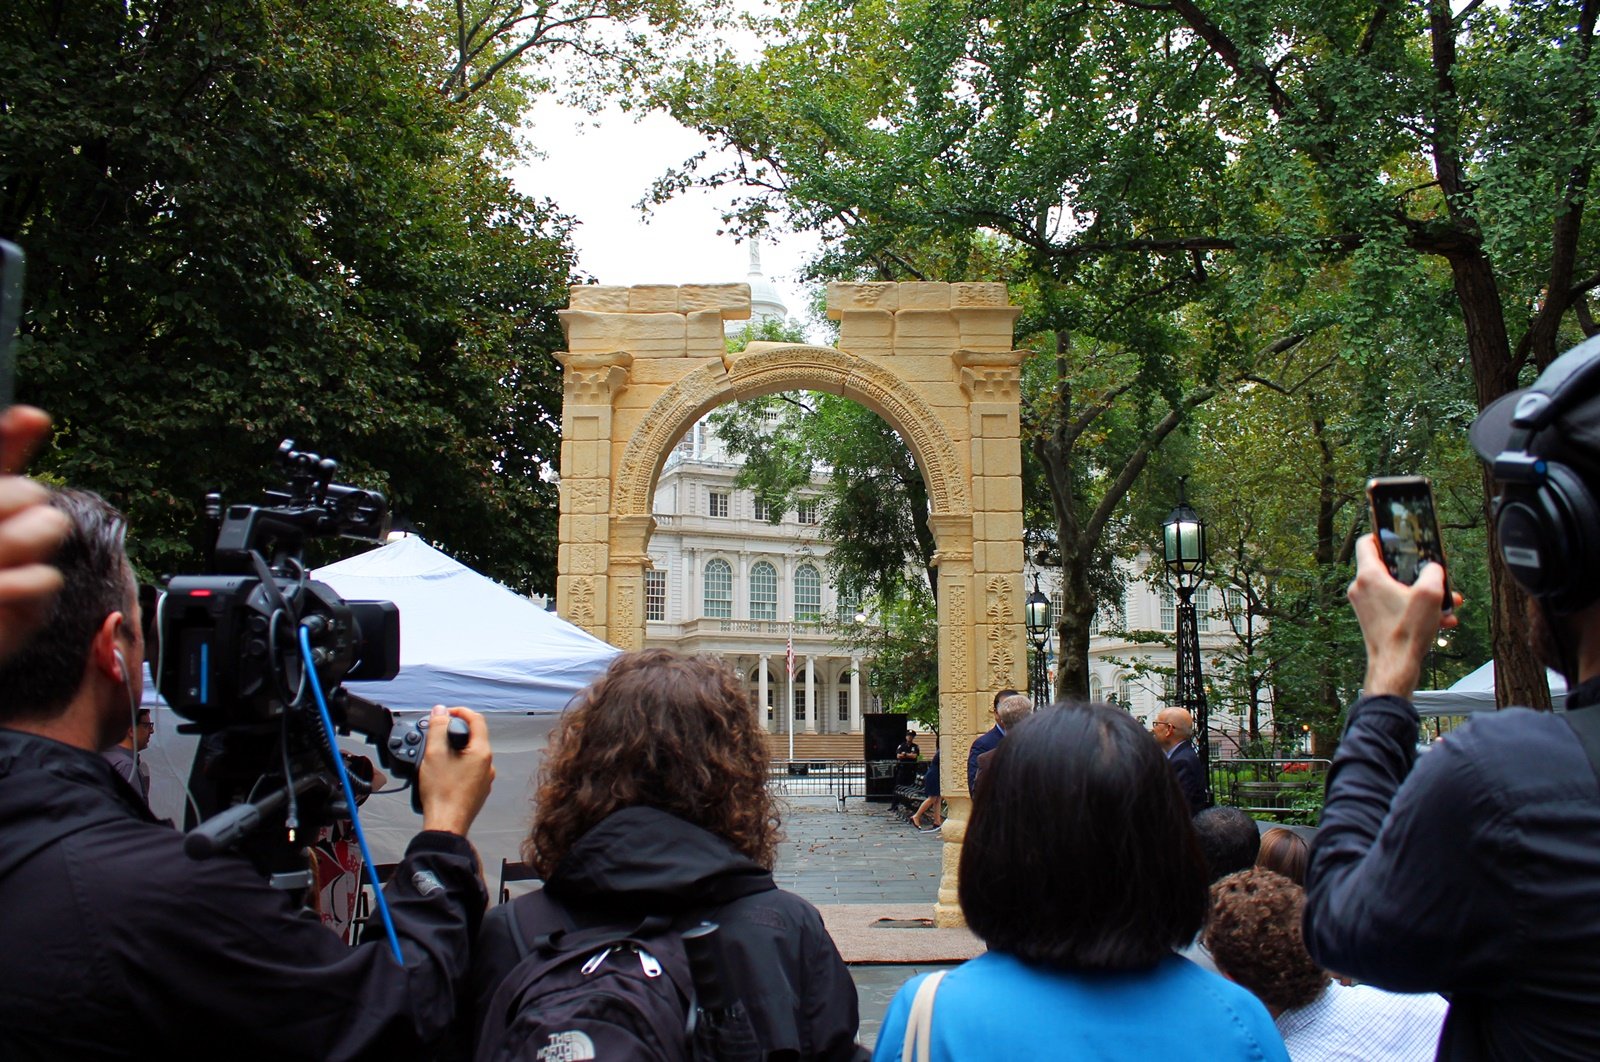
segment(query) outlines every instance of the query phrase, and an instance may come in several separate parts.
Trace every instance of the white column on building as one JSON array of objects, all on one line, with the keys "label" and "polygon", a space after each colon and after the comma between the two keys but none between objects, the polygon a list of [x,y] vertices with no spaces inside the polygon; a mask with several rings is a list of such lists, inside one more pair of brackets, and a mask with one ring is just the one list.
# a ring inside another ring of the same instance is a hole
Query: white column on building
[{"label": "white column on building", "polygon": [[[748,552],[741,549],[737,557],[738,573],[736,586],[742,588],[743,598],[743,609],[738,602],[733,605],[733,614],[735,618],[741,617],[748,619],[753,615],[750,606],[751,595],[749,572],[751,564]],[[730,498],[730,507],[732,502]]]},{"label": "white column on building", "polygon": [[758,705],[758,719],[763,727],[775,732],[776,712],[769,720],[768,711],[769,683],[768,678],[768,654],[762,653],[759,658]]},{"label": "white column on building", "polygon": [[702,558],[700,549],[691,547],[686,552],[685,576],[688,580],[688,584],[685,588],[684,600],[687,605],[683,619],[688,622],[704,617],[703,582],[701,575]]},{"label": "white column on building", "polygon": [[818,715],[817,706],[814,657],[808,653],[805,660],[806,701],[807,705],[806,732],[811,733],[817,732],[817,719]]},{"label": "white column on building", "polygon": [[862,719],[861,691],[860,678],[861,658],[853,655],[851,659],[850,692],[850,728],[852,732],[861,732],[863,728]]}]

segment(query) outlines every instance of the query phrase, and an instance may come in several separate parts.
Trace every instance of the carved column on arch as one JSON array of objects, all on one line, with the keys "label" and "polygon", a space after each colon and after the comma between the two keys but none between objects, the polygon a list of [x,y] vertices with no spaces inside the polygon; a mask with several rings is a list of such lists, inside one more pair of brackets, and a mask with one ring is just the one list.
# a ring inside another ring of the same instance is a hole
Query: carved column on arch
[{"label": "carved column on arch", "polygon": [[626,651],[642,649],[644,641],[644,620],[645,572],[652,567],[653,563],[645,548],[655,527],[654,518],[648,515],[614,516],[610,517],[612,549],[607,577],[610,621],[609,628],[611,643]]},{"label": "carved column on arch", "polygon": [[[611,640],[611,620],[614,598],[610,583],[613,567],[610,531],[613,403],[627,386],[633,357],[624,351],[602,354],[556,353],[564,368],[562,429],[557,602],[559,614],[603,640]],[[638,566],[632,592],[639,608],[643,605],[643,566]],[[643,540],[635,552],[643,554]]]},{"label": "carved column on arch", "polygon": [[973,708],[977,694],[973,626],[973,514],[969,512],[932,513],[930,522],[938,547],[933,559],[938,571],[938,624],[940,632],[939,675],[941,792],[947,805],[942,832],[941,874],[934,916],[939,926],[959,926],[965,924],[958,899],[958,867],[970,810],[965,771],[967,753],[978,730]]}]

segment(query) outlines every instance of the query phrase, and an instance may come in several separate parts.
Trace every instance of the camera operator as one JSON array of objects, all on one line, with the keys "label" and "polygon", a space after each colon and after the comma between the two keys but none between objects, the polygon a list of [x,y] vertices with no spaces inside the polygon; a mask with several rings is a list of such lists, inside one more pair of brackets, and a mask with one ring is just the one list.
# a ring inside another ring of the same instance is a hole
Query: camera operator
[{"label": "camera operator", "polygon": [[1558,358],[1531,387],[1488,406],[1472,426],[1471,442],[1502,490],[1495,522],[1499,547],[1515,580],[1529,592],[1528,628],[1535,651],[1568,678],[1567,715],[1516,708],[1479,715],[1417,760],[1418,716],[1410,700],[1436,631],[1457,621],[1445,614],[1443,572],[1430,564],[1410,587],[1391,577],[1372,535],[1361,539],[1349,596],[1363,631],[1368,661],[1363,696],[1350,710],[1348,728],[1333,765],[1307,880],[1306,943],[1319,964],[1396,992],[1445,992],[1452,1002],[1439,1044],[1439,1058],[1600,1058],[1600,780],[1600,541],[1600,336]]},{"label": "camera operator", "polygon": [[124,518],[94,494],[60,490],[51,503],[70,519],[71,531],[56,558],[64,586],[35,637],[0,665],[0,938],[7,958],[0,965],[0,1058],[186,1057],[217,1052],[231,1056],[330,1059],[391,1053],[398,1058],[416,1057],[448,1027],[486,899],[475,853],[464,836],[487,796],[493,776],[487,731],[481,715],[461,708],[448,710],[471,728],[467,748],[453,753],[446,740],[446,709],[435,707],[422,768],[423,824],[386,891],[404,957],[403,967],[385,944],[348,947],[239,856],[188,859],[179,833],[158,825],[133,790],[98,753],[125,733],[140,699],[143,640],[134,578],[123,549]]}]

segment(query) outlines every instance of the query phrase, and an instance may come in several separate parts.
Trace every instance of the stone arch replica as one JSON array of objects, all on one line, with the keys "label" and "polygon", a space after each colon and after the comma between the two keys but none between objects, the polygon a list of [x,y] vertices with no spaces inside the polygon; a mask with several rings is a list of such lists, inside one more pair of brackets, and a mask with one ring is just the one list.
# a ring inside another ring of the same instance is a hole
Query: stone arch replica
[{"label": "stone arch replica", "polygon": [[854,399],[886,419],[909,444],[928,485],[939,578],[938,604],[942,790],[950,803],[936,916],[940,925],[960,924],[956,873],[969,805],[964,764],[973,739],[989,727],[993,692],[1026,685],[1026,643],[1022,610],[1022,505],[1019,399],[1020,351],[1013,350],[1013,326],[1020,309],[1010,305],[1004,284],[877,283],[829,285],[827,314],[840,322],[839,348],[760,343],[737,355],[724,353],[724,321],[750,317],[749,285],[574,287],[563,319],[569,350],[557,355],[565,369],[560,491],[558,610],[571,621],[624,649],[639,648],[644,638],[644,583],[654,487],[670,450],[703,414],[726,402],[787,390],[819,390]]}]

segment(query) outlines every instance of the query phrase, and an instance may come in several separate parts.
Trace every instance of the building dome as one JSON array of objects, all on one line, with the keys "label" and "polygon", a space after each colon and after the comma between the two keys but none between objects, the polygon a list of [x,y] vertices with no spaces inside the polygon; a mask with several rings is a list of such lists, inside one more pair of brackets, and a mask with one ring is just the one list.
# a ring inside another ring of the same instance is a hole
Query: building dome
[{"label": "building dome", "polygon": [[758,325],[769,319],[782,323],[788,320],[787,308],[776,288],[762,273],[758,241],[752,239],[750,243],[750,264],[748,282],[751,292],[751,325]]}]

